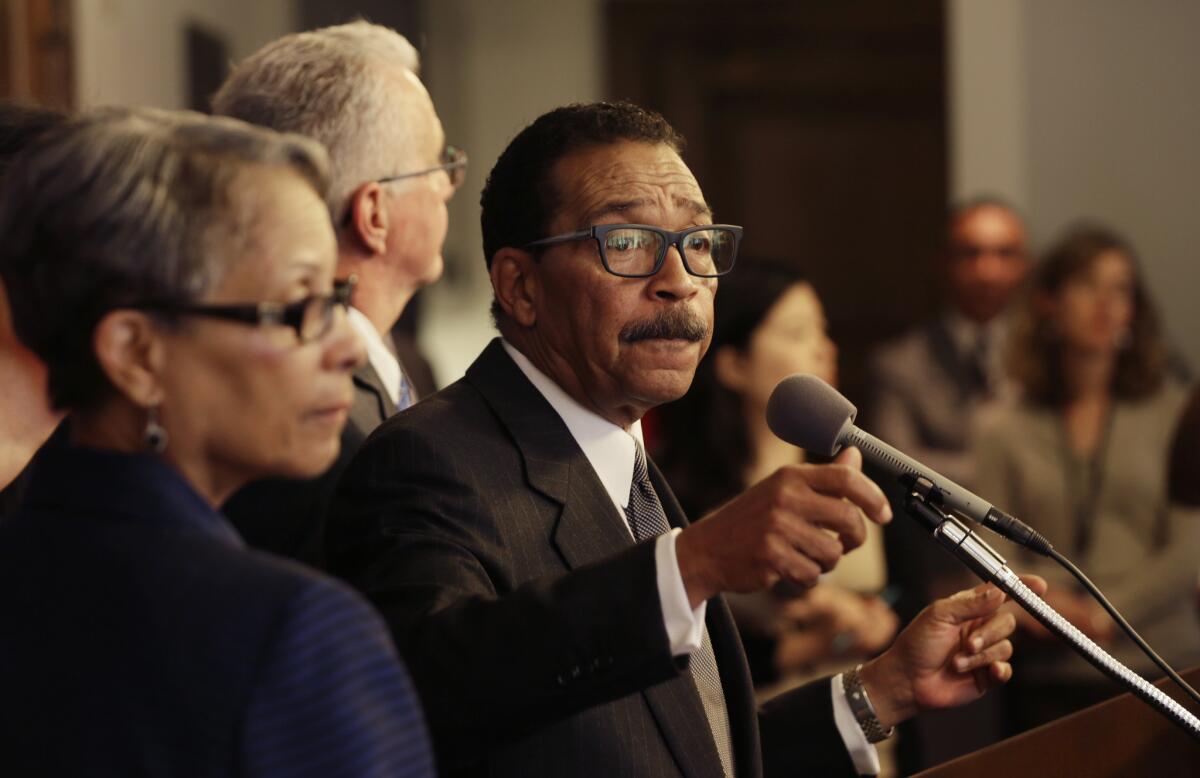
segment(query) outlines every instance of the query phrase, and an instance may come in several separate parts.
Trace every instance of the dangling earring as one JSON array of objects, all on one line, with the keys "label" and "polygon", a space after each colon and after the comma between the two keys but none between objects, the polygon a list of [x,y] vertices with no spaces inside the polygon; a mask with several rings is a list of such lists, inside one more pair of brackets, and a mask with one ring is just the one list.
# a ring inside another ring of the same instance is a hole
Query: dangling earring
[{"label": "dangling earring", "polygon": [[166,430],[158,421],[158,406],[152,406],[147,409],[147,419],[143,434],[145,444],[154,454],[161,454],[165,451],[168,441],[168,435]]}]

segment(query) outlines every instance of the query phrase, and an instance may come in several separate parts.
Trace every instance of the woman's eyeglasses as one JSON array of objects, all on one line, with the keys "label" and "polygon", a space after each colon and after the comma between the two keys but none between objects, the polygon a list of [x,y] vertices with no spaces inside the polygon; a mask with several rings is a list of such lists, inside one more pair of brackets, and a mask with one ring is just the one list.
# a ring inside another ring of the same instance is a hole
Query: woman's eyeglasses
[{"label": "woman's eyeglasses", "polygon": [[344,309],[348,307],[357,281],[356,277],[352,276],[344,281],[335,281],[331,294],[311,295],[293,303],[262,302],[258,303],[201,305],[148,301],[122,307],[173,315],[186,315],[208,317],[240,322],[257,326],[280,325],[291,327],[296,333],[300,342],[305,343],[321,339],[330,331],[333,325],[334,311],[339,306]]}]

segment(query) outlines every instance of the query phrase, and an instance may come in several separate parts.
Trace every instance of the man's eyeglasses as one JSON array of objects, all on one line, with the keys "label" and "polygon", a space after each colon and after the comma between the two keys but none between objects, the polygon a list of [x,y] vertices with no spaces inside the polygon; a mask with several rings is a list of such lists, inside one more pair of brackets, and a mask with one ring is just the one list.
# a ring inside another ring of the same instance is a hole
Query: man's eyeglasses
[{"label": "man's eyeglasses", "polygon": [[376,179],[376,183],[387,183],[426,175],[440,171],[445,171],[449,177],[451,185],[455,189],[459,188],[465,179],[468,157],[464,150],[455,146],[447,145],[440,156],[440,164],[430,168]]},{"label": "man's eyeglasses", "polygon": [[680,252],[687,273],[701,277],[715,277],[727,273],[733,268],[742,235],[742,227],[733,225],[703,225],[676,232],[641,224],[595,225],[576,232],[540,239],[527,244],[523,247],[528,249],[581,240],[594,239],[598,246],[602,264],[609,273],[622,277],[636,278],[654,276],[663,266],[668,248],[673,245]]},{"label": "man's eyeglasses", "polygon": [[183,304],[149,301],[123,307],[172,315],[189,315],[215,318],[245,323],[258,326],[271,325],[284,325],[294,329],[300,342],[305,343],[321,339],[332,329],[335,307],[347,308],[351,300],[357,279],[353,276],[344,281],[335,281],[331,294],[311,295],[291,304],[271,302],[211,305]]}]

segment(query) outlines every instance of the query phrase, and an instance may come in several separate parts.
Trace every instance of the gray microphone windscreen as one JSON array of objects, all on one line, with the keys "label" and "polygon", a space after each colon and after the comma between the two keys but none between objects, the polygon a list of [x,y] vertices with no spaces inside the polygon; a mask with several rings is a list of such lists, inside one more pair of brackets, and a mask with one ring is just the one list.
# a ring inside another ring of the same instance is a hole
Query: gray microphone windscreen
[{"label": "gray microphone windscreen", "polygon": [[812,452],[832,457],[839,449],[838,436],[847,422],[855,418],[857,410],[843,395],[821,379],[811,374],[795,374],[782,380],[773,391],[768,402],[766,417],[770,430],[781,439]]}]

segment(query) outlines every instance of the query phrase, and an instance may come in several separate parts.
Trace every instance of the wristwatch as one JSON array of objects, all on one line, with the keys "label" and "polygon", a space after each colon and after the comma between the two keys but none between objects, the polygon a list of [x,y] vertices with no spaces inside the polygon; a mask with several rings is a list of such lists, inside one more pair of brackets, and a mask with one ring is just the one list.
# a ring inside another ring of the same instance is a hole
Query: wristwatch
[{"label": "wristwatch", "polygon": [[861,663],[853,669],[844,672],[842,676],[842,687],[851,710],[856,720],[869,743],[873,744],[889,738],[895,731],[894,727],[884,730],[862,683],[860,676]]}]

